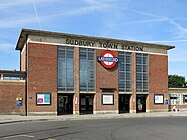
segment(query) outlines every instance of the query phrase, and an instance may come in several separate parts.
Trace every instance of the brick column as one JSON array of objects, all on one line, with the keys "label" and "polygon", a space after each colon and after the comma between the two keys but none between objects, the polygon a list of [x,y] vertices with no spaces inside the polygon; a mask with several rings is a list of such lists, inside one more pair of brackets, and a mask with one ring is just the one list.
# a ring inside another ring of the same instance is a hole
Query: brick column
[{"label": "brick column", "polygon": [[132,53],[132,94],[130,98],[130,113],[136,113],[136,53]]},{"label": "brick column", "polygon": [[150,112],[150,103],[149,105],[150,101],[150,95],[147,95],[146,98],[146,112]]},{"label": "brick column", "polygon": [[80,48],[76,47],[74,49],[74,88],[75,92],[73,100],[73,114],[75,114],[79,115],[80,111],[79,113],[79,105],[80,101],[78,100],[80,100],[79,91],[79,71],[80,67],[79,62],[79,49]]}]

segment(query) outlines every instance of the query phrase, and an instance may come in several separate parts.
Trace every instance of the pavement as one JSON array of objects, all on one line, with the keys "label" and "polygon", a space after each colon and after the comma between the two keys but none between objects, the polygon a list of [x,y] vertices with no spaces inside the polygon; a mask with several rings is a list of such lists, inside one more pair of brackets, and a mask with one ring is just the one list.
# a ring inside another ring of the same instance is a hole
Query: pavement
[{"label": "pavement", "polygon": [[59,121],[76,120],[84,120],[101,119],[110,119],[127,118],[133,118],[150,117],[172,117],[187,116],[187,111],[180,111],[178,112],[160,112],[142,113],[133,113],[115,114],[98,114],[80,115],[70,115],[52,116],[29,116],[11,115],[0,115],[0,124],[14,123],[21,122],[38,121]]}]

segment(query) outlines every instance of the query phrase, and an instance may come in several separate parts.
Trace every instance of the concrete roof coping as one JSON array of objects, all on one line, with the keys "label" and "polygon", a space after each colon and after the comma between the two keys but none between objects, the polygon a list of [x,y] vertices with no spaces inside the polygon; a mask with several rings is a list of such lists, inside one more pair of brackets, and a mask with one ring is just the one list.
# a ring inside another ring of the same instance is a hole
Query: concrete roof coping
[{"label": "concrete roof coping", "polygon": [[38,30],[28,29],[22,29],[19,37],[18,40],[16,47],[16,50],[20,50],[22,49],[24,44],[27,39],[28,35],[39,35],[44,36],[61,37],[65,37],[74,38],[76,37],[78,39],[90,39],[94,41],[103,41],[103,40],[111,42],[118,42],[125,43],[123,42],[132,43],[146,45],[150,45],[160,47],[168,49],[167,50],[175,48],[175,46],[167,45],[157,44],[142,42],[136,41],[132,41],[117,39],[106,38],[102,37],[98,37],[82,35],[73,34],[63,33],[47,31]]},{"label": "concrete roof coping", "polygon": [[169,88],[169,90],[186,90],[187,92],[187,88]]},{"label": "concrete roof coping", "polygon": [[26,71],[22,71],[8,70],[0,70],[0,74],[11,74],[24,75],[26,74]]}]

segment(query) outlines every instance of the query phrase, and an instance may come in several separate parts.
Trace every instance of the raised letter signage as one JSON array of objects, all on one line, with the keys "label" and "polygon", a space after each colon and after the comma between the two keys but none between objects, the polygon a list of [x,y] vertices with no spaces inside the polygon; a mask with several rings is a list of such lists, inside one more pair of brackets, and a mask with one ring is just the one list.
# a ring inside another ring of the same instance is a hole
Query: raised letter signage
[{"label": "raised letter signage", "polygon": [[121,50],[136,51],[143,51],[143,46],[131,45],[126,44],[122,43],[118,43],[106,42],[102,42],[98,41],[98,42],[87,40],[71,39],[66,39],[65,44],[78,46],[85,47],[92,47],[97,48],[112,49]]}]

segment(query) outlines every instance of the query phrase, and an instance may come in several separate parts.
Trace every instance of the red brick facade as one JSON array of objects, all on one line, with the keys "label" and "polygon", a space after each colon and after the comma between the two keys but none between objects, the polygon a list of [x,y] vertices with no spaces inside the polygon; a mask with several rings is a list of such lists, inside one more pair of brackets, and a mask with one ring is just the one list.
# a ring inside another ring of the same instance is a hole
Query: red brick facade
[{"label": "red brick facade", "polygon": [[[101,63],[100,63],[96,61],[96,88],[95,107],[95,111],[114,111],[118,111],[118,65],[116,64],[113,68],[109,69],[104,68]],[[102,105],[102,94],[114,94],[114,105]],[[102,92],[102,89],[114,89],[115,92],[113,93],[108,93]],[[96,50],[96,57],[101,55],[102,54],[104,50]],[[118,56],[118,52],[117,51],[113,51],[116,56]]]},{"label": "red brick facade", "polygon": [[[27,88],[28,86],[28,97],[32,95],[32,98],[28,99],[28,114],[35,114],[44,112],[50,114],[56,114],[57,110],[57,65],[57,46],[53,45],[40,44],[36,44],[28,43],[28,72],[27,77],[28,83]],[[94,103],[93,108],[95,113],[106,112],[118,112],[119,108],[119,103],[118,80],[118,65],[111,69],[107,69],[103,67],[100,63],[96,61],[95,63],[96,67],[96,92],[91,94],[94,94]],[[150,89],[149,94],[146,95],[146,111],[167,110],[168,106],[166,105],[154,105],[154,94],[164,94],[164,98],[168,97],[167,81],[168,69],[168,65],[167,67],[168,61],[167,56],[163,55],[149,55],[149,69],[150,73],[149,77],[150,83],[149,82]],[[130,112],[136,112],[136,79],[135,81],[136,75],[136,53],[132,53],[132,62],[133,60],[132,67],[132,92],[129,105]],[[75,92],[73,96],[74,103],[77,97],[80,101],[79,84],[79,48],[75,47],[74,52],[74,72]],[[36,106],[36,92],[52,92],[52,106]],[[102,89],[114,89],[114,105],[102,105],[102,94],[112,94],[108,93],[102,92]],[[73,104],[74,114],[79,114],[80,107],[79,104]],[[96,50],[96,58],[102,54],[104,50]],[[117,57],[118,55],[118,51],[113,51]],[[85,94],[89,94],[91,93],[83,93]]]},{"label": "red brick facade", "polygon": [[[50,45],[36,44],[29,43],[28,46],[28,58],[27,56],[28,62],[28,68],[27,77],[28,82],[27,84],[28,92],[28,96],[32,97],[28,99],[28,112],[31,114],[37,114],[37,112],[47,112],[50,114],[56,114],[57,110],[57,46]],[[36,106],[36,92],[50,92],[52,96],[52,104],[49,106]]]},{"label": "red brick facade", "polygon": [[[0,81],[0,114],[18,114],[25,115],[25,82],[7,81]],[[16,98],[22,98],[22,106],[17,106],[16,103]]]},{"label": "red brick facade", "polygon": [[159,105],[155,105],[154,102],[154,95],[157,94],[164,94],[164,98],[168,98],[168,58],[167,56],[159,55],[149,55],[149,74],[150,72],[149,78],[150,82],[149,83],[150,90],[149,91],[149,96],[148,100],[149,100],[147,107],[150,111],[162,110],[166,110],[168,109],[168,105],[162,105],[164,104]]}]

